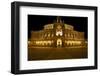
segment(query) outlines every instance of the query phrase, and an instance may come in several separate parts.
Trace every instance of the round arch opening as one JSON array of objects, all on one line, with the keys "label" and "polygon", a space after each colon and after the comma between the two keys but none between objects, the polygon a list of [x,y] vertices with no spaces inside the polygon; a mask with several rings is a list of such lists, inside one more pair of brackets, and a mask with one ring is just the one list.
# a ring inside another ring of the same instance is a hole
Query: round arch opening
[{"label": "round arch opening", "polygon": [[62,40],[61,39],[57,39],[57,47],[62,47]]}]

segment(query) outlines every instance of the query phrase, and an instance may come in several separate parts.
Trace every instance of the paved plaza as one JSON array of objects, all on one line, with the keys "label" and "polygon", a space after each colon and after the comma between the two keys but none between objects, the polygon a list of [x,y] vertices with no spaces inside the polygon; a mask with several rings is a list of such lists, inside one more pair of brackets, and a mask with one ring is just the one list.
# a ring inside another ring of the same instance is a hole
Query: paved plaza
[{"label": "paved plaza", "polygon": [[28,58],[29,62],[31,60],[49,60],[62,59],[73,59],[86,58],[88,57],[88,53],[87,48],[28,48]]}]

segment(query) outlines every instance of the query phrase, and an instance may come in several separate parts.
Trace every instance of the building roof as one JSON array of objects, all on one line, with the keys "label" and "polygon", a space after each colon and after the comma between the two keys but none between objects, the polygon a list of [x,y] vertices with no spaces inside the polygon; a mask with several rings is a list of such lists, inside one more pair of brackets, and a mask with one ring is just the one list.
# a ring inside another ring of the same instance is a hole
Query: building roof
[{"label": "building roof", "polygon": [[[58,23],[59,23],[63,25],[64,25],[65,29],[68,29],[73,30],[73,26],[68,24],[64,23],[64,20],[63,22],[59,16],[58,16],[56,20],[56,23]],[[54,25],[55,23],[50,23],[52,24],[48,24],[44,25],[44,29],[53,29],[54,27]]]}]

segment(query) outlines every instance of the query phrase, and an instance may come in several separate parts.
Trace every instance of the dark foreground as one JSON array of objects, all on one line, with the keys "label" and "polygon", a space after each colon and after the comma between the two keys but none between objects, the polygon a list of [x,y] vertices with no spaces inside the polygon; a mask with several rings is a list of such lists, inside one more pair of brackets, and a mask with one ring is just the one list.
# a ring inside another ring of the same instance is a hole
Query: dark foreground
[{"label": "dark foreground", "polygon": [[28,48],[28,58],[29,62],[31,60],[49,60],[62,59],[73,59],[86,58],[88,57],[87,50],[87,48]]}]

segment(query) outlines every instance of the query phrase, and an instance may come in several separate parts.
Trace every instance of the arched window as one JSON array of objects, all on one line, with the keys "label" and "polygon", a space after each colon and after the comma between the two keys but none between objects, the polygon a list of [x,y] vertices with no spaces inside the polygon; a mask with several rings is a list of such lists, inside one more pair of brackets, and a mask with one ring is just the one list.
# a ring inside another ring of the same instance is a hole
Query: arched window
[{"label": "arched window", "polygon": [[50,37],[50,33],[48,33],[48,37]]},{"label": "arched window", "polygon": [[71,34],[71,38],[73,38],[73,34]]},{"label": "arched window", "polygon": [[54,35],[55,34],[52,34],[52,38]]},{"label": "arched window", "polygon": [[66,37],[67,37],[66,33],[65,36]]},{"label": "arched window", "polygon": [[47,34],[44,34],[44,37],[47,37]]},{"label": "arched window", "polygon": [[70,34],[68,34],[68,37],[70,37]]},{"label": "arched window", "polygon": [[62,46],[62,40],[61,39],[57,39],[57,46]]}]

